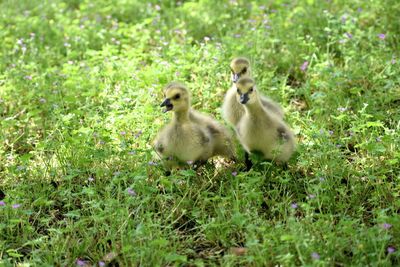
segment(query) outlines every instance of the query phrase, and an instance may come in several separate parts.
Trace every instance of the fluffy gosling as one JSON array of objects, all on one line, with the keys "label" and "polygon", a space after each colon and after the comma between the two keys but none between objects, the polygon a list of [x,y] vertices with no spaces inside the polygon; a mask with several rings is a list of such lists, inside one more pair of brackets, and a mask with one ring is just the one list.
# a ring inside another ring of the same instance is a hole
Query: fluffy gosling
[{"label": "fluffy gosling", "polygon": [[[225,120],[233,125],[236,125],[245,112],[243,106],[237,102],[236,97],[236,85],[237,81],[241,78],[251,78],[251,69],[249,60],[243,57],[239,57],[233,59],[230,64],[230,68],[232,73],[232,80],[233,84],[231,88],[226,93],[222,107],[223,116]],[[281,107],[275,102],[269,98],[264,96],[260,96],[260,100],[262,104],[265,108],[275,114],[279,117],[283,119],[284,113]]]},{"label": "fluffy gosling", "polygon": [[173,111],[173,120],[161,130],[156,139],[155,144],[156,151],[166,160],[166,165],[169,169],[186,162],[205,162],[208,158],[218,155],[230,158],[234,158],[234,151],[232,138],[228,130],[212,118],[190,108],[190,94],[185,85],[175,82],[166,86],[164,90],[165,99],[160,106],[165,108],[164,112]]},{"label": "fluffy gosling", "polygon": [[[288,161],[295,150],[296,144],[294,134],[287,124],[279,116],[268,109],[262,104],[261,97],[255,86],[255,82],[250,78],[242,78],[237,81],[237,86],[236,99],[238,103],[244,107],[245,113],[240,119],[236,126],[236,131],[240,141],[247,153],[257,152],[261,152],[264,158],[270,160],[280,163],[284,163]],[[246,164],[249,164],[247,156]]]}]

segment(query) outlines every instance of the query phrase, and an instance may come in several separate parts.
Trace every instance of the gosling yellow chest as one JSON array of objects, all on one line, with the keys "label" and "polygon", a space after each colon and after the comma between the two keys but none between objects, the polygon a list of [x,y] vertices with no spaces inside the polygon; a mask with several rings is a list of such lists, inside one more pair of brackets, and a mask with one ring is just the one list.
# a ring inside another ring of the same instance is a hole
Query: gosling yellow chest
[{"label": "gosling yellow chest", "polygon": [[206,151],[210,145],[210,138],[205,132],[198,128],[195,124],[188,122],[189,123],[184,123],[172,125],[169,130],[170,131],[169,135],[171,138],[165,146],[164,154],[166,155],[173,156],[183,161],[194,161],[206,156],[211,152]]}]

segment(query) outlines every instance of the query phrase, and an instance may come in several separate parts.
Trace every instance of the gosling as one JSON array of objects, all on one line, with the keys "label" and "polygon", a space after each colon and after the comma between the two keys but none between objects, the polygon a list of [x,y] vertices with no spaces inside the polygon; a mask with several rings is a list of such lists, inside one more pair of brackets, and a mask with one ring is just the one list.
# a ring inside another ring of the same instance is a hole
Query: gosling
[{"label": "gosling", "polygon": [[[260,94],[257,90],[253,79],[245,77],[238,80],[237,85],[236,99],[239,104],[243,106],[245,113],[240,119],[236,126],[236,130],[239,140],[243,146],[247,153],[260,152],[265,159],[274,161],[278,163],[286,163],[295,151],[296,145],[294,134],[287,124],[275,113],[265,107],[262,103]],[[251,163],[248,158],[248,154],[246,154],[246,165],[248,169]]]},{"label": "gosling", "polygon": [[[231,124],[235,126],[239,121],[245,112],[242,105],[236,101],[236,85],[235,85],[240,78],[251,78],[251,71],[250,64],[249,60],[243,57],[239,57],[232,60],[230,64],[230,68],[232,73],[232,80],[233,84],[231,88],[226,93],[222,107],[222,111],[224,119]],[[260,95],[260,100],[263,106],[269,111],[281,118],[284,118],[284,113],[281,107],[275,102],[269,98]]]},{"label": "gosling", "polygon": [[170,169],[174,167],[179,166],[187,162],[202,163],[211,157],[218,155],[234,159],[235,155],[232,137],[227,129],[212,118],[190,108],[190,94],[185,85],[175,82],[171,82],[164,90],[165,99],[160,106],[165,108],[164,112],[173,111],[173,120],[161,130],[156,139],[155,144],[156,151],[165,159],[166,167]]}]

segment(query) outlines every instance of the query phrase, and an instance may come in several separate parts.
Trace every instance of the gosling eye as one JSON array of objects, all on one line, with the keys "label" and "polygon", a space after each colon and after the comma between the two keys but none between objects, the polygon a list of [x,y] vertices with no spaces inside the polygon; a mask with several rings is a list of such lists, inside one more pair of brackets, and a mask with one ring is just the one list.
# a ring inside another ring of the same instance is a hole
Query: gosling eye
[{"label": "gosling eye", "polygon": [[175,101],[176,100],[180,98],[180,94],[178,94],[174,96]]},{"label": "gosling eye", "polygon": [[254,91],[254,88],[252,86],[249,90],[250,93]]},{"label": "gosling eye", "polygon": [[240,88],[239,90],[237,87],[237,93],[240,94],[241,94]]},{"label": "gosling eye", "polygon": [[241,73],[243,74],[247,72],[247,67],[245,67],[242,71]]}]

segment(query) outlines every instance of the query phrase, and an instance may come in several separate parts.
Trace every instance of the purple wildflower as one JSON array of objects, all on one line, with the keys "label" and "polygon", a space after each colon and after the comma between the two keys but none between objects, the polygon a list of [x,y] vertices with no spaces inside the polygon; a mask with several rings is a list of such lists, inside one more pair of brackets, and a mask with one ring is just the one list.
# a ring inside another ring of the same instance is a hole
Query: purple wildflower
[{"label": "purple wildflower", "polygon": [[236,38],[240,38],[241,36],[241,34],[235,34],[234,37]]},{"label": "purple wildflower", "polygon": [[320,177],[319,179],[321,182],[325,181],[325,178],[324,177]]},{"label": "purple wildflower", "polygon": [[106,265],[104,261],[99,261],[98,264],[100,267],[102,267]]},{"label": "purple wildflower", "polygon": [[39,100],[40,104],[41,102],[42,104],[47,102],[46,99],[42,98],[40,98]]},{"label": "purple wildflower", "polygon": [[354,36],[350,33],[345,32],[347,33],[344,34],[348,37],[346,38],[352,39],[353,37]]},{"label": "purple wildflower", "polygon": [[310,62],[306,61],[300,66],[300,68],[303,72],[307,70],[309,63]]},{"label": "purple wildflower", "polygon": [[383,229],[387,229],[386,230],[391,228],[393,226],[391,224],[387,223],[383,223],[382,226]]},{"label": "purple wildflower", "polygon": [[391,254],[395,252],[397,250],[393,247],[391,246],[390,245],[387,249],[388,254]]},{"label": "purple wildflower", "polygon": [[317,260],[321,259],[320,258],[320,256],[317,252],[313,252],[311,255],[312,259]]},{"label": "purple wildflower", "polygon": [[126,135],[126,132],[125,131],[121,131],[120,134],[122,135]]},{"label": "purple wildflower", "polygon": [[357,10],[357,12],[361,13],[363,9],[360,7],[358,7]]},{"label": "purple wildflower", "polygon": [[136,193],[132,188],[128,188],[127,190],[128,194],[132,196],[136,196]]},{"label": "purple wildflower", "polygon": [[86,262],[84,260],[78,259],[76,261],[76,265],[81,266],[86,266]]},{"label": "purple wildflower", "polygon": [[333,135],[334,132],[331,130],[328,131],[329,135]]},{"label": "purple wildflower", "polygon": [[13,204],[12,207],[13,209],[17,209],[22,206],[21,205],[21,204]]},{"label": "purple wildflower", "polygon": [[380,33],[379,35],[378,33],[378,38],[382,40],[384,40],[386,37],[386,35],[382,33]]},{"label": "purple wildflower", "polygon": [[159,5],[155,5],[155,9],[158,11],[162,10],[161,9],[161,7]]},{"label": "purple wildflower", "polygon": [[18,167],[17,165],[17,170],[20,171],[24,170],[25,167],[21,165],[19,165]]},{"label": "purple wildflower", "polygon": [[296,209],[298,208],[298,204],[295,202],[294,201],[291,205],[291,208]]},{"label": "purple wildflower", "polygon": [[238,173],[235,171],[231,173],[233,177],[234,176],[237,176]]},{"label": "purple wildflower", "polygon": [[128,154],[131,155],[135,155],[136,153],[136,151],[132,150],[133,151],[129,151]]},{"label": "purple wildflower", "polygon": [[151,166],[156,166],[157,164],[157,163],[153,161],[149,161],[148,164]]},{"label": "purple wildflower", "polygon": [[142,134],[142,130],[140,130],[135,134],[135,138],[137,138],[141,136]]},{"label": "purple wildflower", "polygon": [[27,74],[24,78],[28,80],[32,80],[32,76],[28,75]]},{"label": "purple wildflower", "polygon": [[0,201],[0,206],[5,206],[7,204],[3,201]]},{"label": "purple wildflower", "polygon": [[396,62],[397,61],[393,58],[391,61],[391,64],[395,64]]}]

